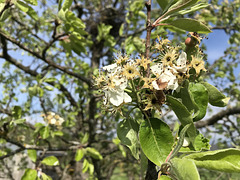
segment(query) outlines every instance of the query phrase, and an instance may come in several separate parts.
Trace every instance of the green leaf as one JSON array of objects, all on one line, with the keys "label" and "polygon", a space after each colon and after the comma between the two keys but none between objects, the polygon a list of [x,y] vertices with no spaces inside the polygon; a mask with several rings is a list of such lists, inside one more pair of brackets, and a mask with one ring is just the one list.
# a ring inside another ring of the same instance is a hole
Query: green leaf
[{"label": "green leaf", "polygon": [[22,108],[19,106],[14,106],[12,110],[12,114],[15,119],[20,119],[22,115]]},{"label": "green leaf", "polygon": [[59,165],[59,163],[58,159],[54,156],[47,156],[49,157],[45,157],[41,162],[43,164],[50,166],[54,166]]},{"label": "green leaf", "polygon": [[175,158],[171,160],[171,168],[170,172],[171,174],[173,173],[178,180],[200,180],[200,177],[196,166],[193,160],[189,159],[183,159]]},{"label": "green leaf", "polygon": [[168,125],[159,119],[155,118],[151,118],[146,120],[141,124],[139,134],[139,138],[141,147],[144,153],[147,157],[150,160],[154,163],[159,166],[163,163],[164,163],[167,157],[171,151],[174,141],[174,139],[172,135],[172,133]]},{"label": "green leaf", "polygon": [[15,3],[18,8],[29,15],[32,19],[37,20],[38,18],[38,16],[36,12],[32,7],[21,1],[18,1]]},{"label": "green leaf", "polygon": [[182,124],[184,126],[188,124],[193,122],[192,118],[192,114],[190,113],[186,107],[181,101],[176,98],[172,96],[167,95],[169,96],[167,96],[167,101],[172,109],[175,113],[179,120]]},{"label": "green leaf", "polygon": [[240,173],[240,151],[239,149],[229,148],[230,149],[225,149],[221,150],[211,151],[196,153],[183,157],[187,159],[192,159],[198,167],[214,170],[225,172],[230,172],[228,173],[236,172]]},{"label": "green leaf", "polygon": [[212,32],[208,27],[199,21],[193,19],[185,18],[179,18],[181,19],[177,19],[170,22],[168,24],[178,28],[181,29],[192,32],[204,33],[208,33]]},{"label": "green leaf", "polygon": [[195,116],[193,120],[194,122],[200,120],[205,116],[208,104],[208,92],[206,88],[202,84],[198,83],[190,83],[189,86],[189,90],[194,99],[195,103],[198,107],[199,111],[197,115],[198,116]]},{"label": "green leaf", "polygon": [[54,88],[51,86],[44,86],[44,90],[45,89],[49,91],[53,91]]},{"label": "green leaf", "polygon": [[33,169],[26,169],[24,174],[21,179],[22,180],[35,180],[37,177],[37,171]]},{"label": "green leaf", "polygon": [[29,6],[23,2],[21,1],[16,1],[16,3],[15,3],[18,8],[24,12],[27,12],[29,10]]},{"label": "green leaf", "polygon": [[83,162],[82,171],[84,173],[88,170],[89,166],[89,163],[86,158],[85,158]]},{"label": "green leaf", "polygon": [[43,79],[45,80],[43,81],[48,83],[57,81],[57,79],[53,77],[49,78]]},{"label": "green leaf", "polygon": [[210,146],[211,147],[209,143],[209,139],[205,138],[200,132],[196,137],[194,141],[194,148],[196,151],[209,150],[210,150]]},{"label": "green leaf", "polygon": [[25,120],[27,119],[18,119],[13,121],[15,125],[16,124],[21,124],[27,121]]},{"label": "green leaf", "polygon": [[157,0],[157,2],[163,11],[165,8],[166,8],[170,1],[171,0]]},{"label": "green leaf", "polygon": [[62,6],[63,11],[65,11],[69,9],[71,7],[72,3],[73,0],[65,0]]},{"label": "green leaf", "polygon": [[193,124],[188,128],[187,132],[189,139],[193,145],[194,141],[194,140],[197,134],[196,133],[196,128],[194,126],[192,117],[192,113],[189,112],[187,108],[183,104],[180,100],[172,96],[167,95],[167,101],[174,112],[183,126],[186,126],[188,124]]},{"label": "green leaf", "polygon": [[84,155],[84,151],[81,147],[81,149],[77,149],[76,153],[75,158],[76,161],[80,161],[83,157]]},{"label": "green leaf", "polygon": [[53,133],[55,137],[55,135],[58,136],[63,136],[63,132],[61,131],[54,131]]},{"label": "green leaf", "polygon": [[198,4],[197,4],[193,6],[188,9],[184,10],[182,10],[178,12],[177,13],[182,15],[194,12],[207,7],[210,5],[207,3],[200,3]]},{"label": "green leaf", "polygon": [[34,162],[36,162],[37,158],[37,154],[36,150],[30,149],[28,149],[27,152],[30,159]]},{"label": "green leaf", "polygon": [[47,139],[49,137],[50,133],[50,131],[49,126],[46,126],[42,128],[41,127],[40,134],[43,139]]},{"label": "green leaf", "polygon": [[103,158],[101,155],[95,148],[87,147],[86,149],[86,153],[92,157],[92,158],[102,160]]},{"label": "green leaf", "polygon": [[191,115],[192,113],[192,117],[194,117],[199,114],[199,109],[195,101],[194,102],[194,98],[192,94],[189,89],[189,85],[188,81],[186,81],[184,87],[180,89],[180,95],[183,105],[187,108],[190,113]]},{"label": "green leaf", "polygon": [[117,129],[117,134],[119,139],[121,140],[122,144],[126,145],[131,151],[133,156],[137,159],[139,159],[139,155],[137,146],[138,142],[138,136],[139,124],[131,118],[127,118],[129,119],[125,119],[118,124]]},{"label": "green leaf", "polygon": [[179,0],[175,3],[168,9],[167,14],[168,15],[172,14],[176,12],[180,12],[179,11],[191,6],[191,5],[195,4],[198,0]]},{"label": "green leaf", "polygon": [[52,178],[44,173],[42,171],[41,174],[42,180],[52,180]]},{"label": "green leaf", "polygon": [[31,4],[32,5],[37,6],[38,4],[37,0],[23,0],[26,2]]},{"label": "green leaf", "polygon": [[83,144],[87,143],[89,138],[89,134],[87,133],[85,133],[81,141],[82,145]]},{"label": "green leaf", "polygon": [[[7,18],[11,16],[11,12],[10,9],[5,9],[0,18],[0,22],[4,22]],[[1,9],[3,8],[0,7],[0,8]],[[4,10],[1,10],[1,12],[2,11]],[[0,5],[1,6],[1,3]]]},{"label": "green leaf", "polygon": [[205,86],[208,91],[208,95],[209,103],[214,106],[221,107],[223,107],[227,105],[230,98],[225,96],[225,95],[220,92],[217,88],[206,82],[201,83]]}]

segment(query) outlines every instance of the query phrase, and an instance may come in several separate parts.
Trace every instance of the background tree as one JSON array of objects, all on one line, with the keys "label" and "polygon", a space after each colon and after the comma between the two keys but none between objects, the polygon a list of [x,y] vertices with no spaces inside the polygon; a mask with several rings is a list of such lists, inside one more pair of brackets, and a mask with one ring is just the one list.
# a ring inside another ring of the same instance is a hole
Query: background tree
[{"label": "background tree", "polygon": [[[9,168],[7,162],[14,154],[26,153],[34,163],[34,167],[28,167],[24,162],[20,166],[24,169],[28,168],[25,173],[25,178],[30,174],[35,174],[41,169],[46,175],[51,175],[53,179],[83,179],[94,177],[101,179],[110,179],[114,173],[123,172],[126,178],[138,179],[144,177],[145,164],[141,166],[120,143],[116,136],[116,127],[120,117],[107,112],[102,103],[102,98],[94,88],[92,76],[99,68],[112,62],[116,53],[120,51],[132,55],[145,51],[146,11],[144,1],[110,1],[106,0],[102,1],[47,1],[13,1],[1,1],[1,23],[0,27],[1,53],[1,100],[0,110],[2,114],[0,124],[2,169],[5,173],[4,178],[13,179],[12,174],[13,169]],[[211,26],[212,30],[224,30],[229,36],[230,47],[224,52],[224,56],[209,64],[208,71],[205,78],[214,83],[231,98],[231,102],[227,108],[220,112],[214,112],[205,120],[197,123],[197,127],[207,134],[216,132],[226,137],[218,140],[218,148],[233,146],[239,146],[239,106],[239,82],[236,71],[239,61],[239,20],[239,1],[210,1],[210,5],[195,13],[180,16],[193,17]],[[184,42],[187,34],[177,29],[171,29],[174,33],[173,40]],[[169,33],[164,27],[157,27],[150,38],[154,39],[159,35],[164,37]],[[158,18],[160,9],[157,2],[153,2],[151,19]],[[165,116],[171,124],[171,116],[167,116]],[[59,154],[58,159],[53,158]],[[202,49],[206,48],[202,43]],[[41,117],[41,113],[46,115]],[[51,168],[51,172],[47,171]]]}]

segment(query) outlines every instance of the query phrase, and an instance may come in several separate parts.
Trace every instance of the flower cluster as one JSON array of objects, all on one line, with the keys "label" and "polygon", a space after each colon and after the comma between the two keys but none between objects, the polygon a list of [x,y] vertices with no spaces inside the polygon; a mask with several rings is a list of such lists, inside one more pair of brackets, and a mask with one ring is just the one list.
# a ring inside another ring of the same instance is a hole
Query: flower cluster
[{"label": "flower cluster", "polygon": [[64,119],[58,115],[53,112],[47,112],[47,114],[42,114],[42,116],[47,123],[53,125],[58,126],[56,127],[61,128],[62,124],[64,121]]},{"label": "flower cluster", "polygon": [[118,55],[113,64],[102,67],[102,71],[99,72],[99,76],[95,78],[96,85],[104,92],[104,104],[108,104],[110,103],[115,106],[119,106],[123,104],[132,102],[133,100],[144,104],[145,110],[153,107],[154,100],[158,104],[162,104],[164,101],[164,92],[171,91],[177,91],[182,84],[184,80],[190,77],[190,70],[195,68],[194,75],[198,76],[202,70],[205,71],[204,62],[200,56],[195,56],[191,55],[189,59],[185,51],[179,47],[174,47],[168,39],[163,40],[157,39],[160,41],[155,46],[155,58],[151,60],[142,56],[133,59],[127,56]]}]

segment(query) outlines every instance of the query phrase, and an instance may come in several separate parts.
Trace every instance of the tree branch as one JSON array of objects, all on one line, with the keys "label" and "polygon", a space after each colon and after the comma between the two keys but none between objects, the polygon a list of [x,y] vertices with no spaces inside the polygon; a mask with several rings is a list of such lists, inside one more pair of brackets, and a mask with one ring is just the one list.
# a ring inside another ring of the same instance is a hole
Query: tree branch
[{"label": "tree branch", "polygon": [[201,128],[211,125],[215,124],[217,121],[222,120],[223,117],[232,115],[236,114],[240,114],[240,107],[231,107],[233,108],[229,108],[214,115],[210,118],[204,121],[199,121],[196,123],[195,124],[196,128]]},{"label": "tree branch", "polygon": [[22,44],[18,41],[11,37],[10,37],[7,35],[1,30],[0,29],[0,34],[5,38],[11,42],[16,45],[20,48],[26,51],[36,57],[42,60],[46,63],[55,68],[58,69],[67,74],[77,78],[86,83],[87,83],[90,87],[92,84],[91,80],[74,72],[71,71],[70,72],[68,67],[65,67],[61,66],[39,54],[40,53],[35,51],[31,49],[30,49]]},{"label": "tree branch", "polygon": [[[3,52],[4,53],[0,54],[0,58],[4,58],[4,59],[17,67],[22,70],[26,73],[31,75],[32,76],[36,77],[38,76],[42,76],[42,75],[33,70],[32,70],[28,67],[20,63],[15,59],[10,56],[7,51],[7,44],[4,36],[1,35],[0,37],[2,45]],[[53,86],[55,86],[57,84],[61,85],[60,86],[59,90],[63,93],[71,104],[72,106],[77,107],[78,107],[78,104],[67,89],[62,84],[54,82],[49,82],[47,83]]]}]

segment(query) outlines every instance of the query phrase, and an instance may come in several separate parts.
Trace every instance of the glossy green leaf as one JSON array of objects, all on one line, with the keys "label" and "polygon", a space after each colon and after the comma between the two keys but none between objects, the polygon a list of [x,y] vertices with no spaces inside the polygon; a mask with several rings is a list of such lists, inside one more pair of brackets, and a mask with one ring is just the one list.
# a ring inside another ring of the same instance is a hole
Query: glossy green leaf
[{"label": "glossy green leaf", "polygon": [[184,126],[188,124],[193,122],[192,118],[192,114],[191,114],[183,103],[178,99],[172,96],[167,96],[167,101],[172,109],[175,113],[179,120],[183,125]]},{"label": "glossy green leaf", "polygon": [[50,135],[50,131],[49,126],[46,126],[40,129],[40,134],[43,139],[47,139],[49,136]]},{"label": "glossy green leaf", "polygon": [[157,2],[163,11],[164,9],[165,11],[165,9],[168,5],[170,1],[171,0],[157,0]]},{"label": "glossy green leaf", "polygon": [[182,10],[178,12],[177,13],[182,15],[194,12],[207,7],[211,4],[205,3],[200,3],[198,4],[197,4],[185,10]]},{"label": "glossy green leaf", "polygon": [[86,149],[86,153],[92,157],[92,158],[102,160],[103,158],[101,154],[94,148],[90,147],[87,147]]},{"label": "glossy green leaf", "polygon": [[177,0],[179,1],[175,1],[177,2],[175,3],[168,9],[167,13],[168,15],[172,14],[176,12],[180,12],[179,11],[191,6],[191,5],[195,4],[198,0]]},{"label": "glossy green leaf", "polygon": [[171,151],[174,141],[171,130],[167,124],[159,119],[155,118],[151,118],[147,120],[146,120],[141,124],[139,133],[139,137],[140,143],[142,150],[149,160],[150,160],[154,163],[159,166],[163,163],[164,163],[167,157]]},{"label": "glossy green leaf", "polygon": [[194,117],[193,121],[197,121],[202,119],[205,116],[208,104],[208,92],[206,88],[202,84],[198,83],[190,83],[189,86],[189,90],[191,94],[192,95],[196,105],[198,106],[199,111],[197,115],[197,116]]},{"label": "glossy green leaf", "polygon": [[37,177],[37,171],[33,169],[26,169],[24,174],[21,179],[22,180],[35,180]]},{"label": "glossy green leaf", "polygon": [[190,113],[191,115],[192,113],[192,117],[194,117],[199,114],[199,108],[194,100],[194,98],[192,94],[189,89],[189,85],[188,84],[184,86],[186,87],[181,88],[180,91],[180,95],[182,104],[185,106]]},{"label": "glossy green leaf", "polygon": [[21,1],[17,1],[16,4],[17,7],[24,12],[27,12],[29,10],[29,6],[23,2]]},{"label": "glossy green leaf", "polygon": [[168,24],[178,28],[181,29],[192,32],[204,33],[208,33],[212,32],[208,27],[199,21],[193,19],[185,18],[181,18],[174,20],[168,23]]},{"label": "glossy green leaf", "polygon": [[81,147],[81,149],[77,149],[76,153],[75,158],[76,161],[80,161],[83,157],[84,155],[84,151]]},{"label": "glossy green leaf", "polygon": [[54,156],[47,156],[49,157],[45,157],[41,162],[43,164],[50,166],[54,166],[59,165],[59,163],[58,159]]},{"label": "glossy green leaf", "polygon": [[214,106],[223,107],[227,105],[230,98],[225,96],[225,95],[220,92],[217,88],[206,82],[201,83],[205,86],[208,92],[208,95],[209,103]]},{"label": "glossy green leaf", "polygon": [[33,149],[28,149],[27,152],[30,159],[34,162],[36,162],[37,158],[37,151]]},{"label": "glossy green leaf", "polygon": [[[11,16],[11,12],[10,9],[7,9],[3,11],[4,10],[2,10],[3,12],[0,18],[0,22],[4,22],[7,18]],[[0,9],[2,9],[1,7],[1,3],[0,5]]]},{"label": "glossy green leaf", "polygon": [[171,168],[170,173],[173,173],[178,180],[200,180],[200,177],[196,166],[193,160],[189,159],[183,159],[175,158],[171,160]]},{"label": "glossy green leaf", "polygon": [[52,178],[44,173],[42,171],[41,174],[42,180],[52,180]]},{"label": "glossy green leaf", "polygon": [[235,172],[240,172],[240,150],[238,149],[231,148],[227,149],[213,151],[209,151],[197,153],[194,153],[190,155],[183,157],[187,159],[192,159],[198,167],[214,170],[225,172],[230,172],[228,173]]},{"label": "glossy green leaf", "polygon": [[137,159],[139,158],[138,147],[137,149],[138,139],[138,134],[139,126],[137,122],[130,118],[126,119],[125,119],[118,124],[117,129],[117,133],[118,137],[121,141],[121,143],[127,146],[131,151],[133,156]]},{"label": "glossy green leaf", "polygon": [[188,136],[191,142],[194,143],[194,140],[197,134],[196,133],[196,128],[194,126],[193,122],[192,113],[188,111],[188,109],[183,104],[180,100],[172,96],[167,95],[167,101],[174,112],[183,126],[188,125],[186,124],[191,124],[187,131]]},{"label": "glossy green leaf", "polygon": [[87,172],[87,171],[89,167],[89,163],[87,159],[85,158],[83,162],[82,171],[83,173]]},{"label": "glossy green leaf", "polygon": [[63,11],[65,11],[69,9],[72,4],[72,1],[74,0],[65,0],[62,6]]}]

